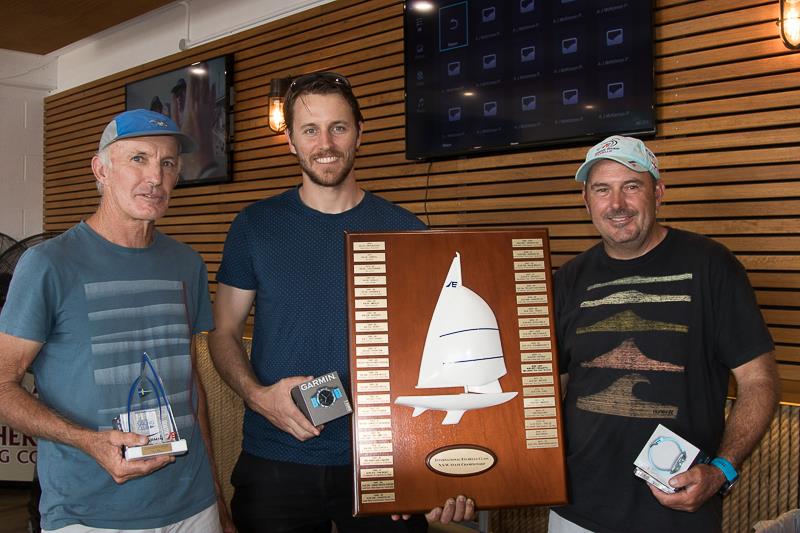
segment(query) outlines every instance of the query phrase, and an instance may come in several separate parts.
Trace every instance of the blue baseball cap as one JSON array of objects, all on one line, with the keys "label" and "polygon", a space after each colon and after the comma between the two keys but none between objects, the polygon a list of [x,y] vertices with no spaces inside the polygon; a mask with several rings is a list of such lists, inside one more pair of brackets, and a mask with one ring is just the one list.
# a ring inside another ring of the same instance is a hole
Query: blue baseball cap
[{"label": "blue baseball cap", "polygon": [[615,161],[637,172],[649,172],[656,180],[660,179],[658,160],[651,150],[647,148],[641,140],[631,137],[615,135],[607,138],[591,148],[587,153],[585,161],[578,170],[575,177],[576,181],[586,182],[592,167],[598,160],[607,159]]},{"label": "blue baseball cap", "polygon": [[168,135],[174,136],[178,140],[181,154],[195,151],[197,146],[192,138],[181,131],[172,119],[160,113],[144,109],[134,109],[119,114],[107,125],[103,132],[99,145],[99,151],[101,151],[116,141],[123,139],[149,136]]}]

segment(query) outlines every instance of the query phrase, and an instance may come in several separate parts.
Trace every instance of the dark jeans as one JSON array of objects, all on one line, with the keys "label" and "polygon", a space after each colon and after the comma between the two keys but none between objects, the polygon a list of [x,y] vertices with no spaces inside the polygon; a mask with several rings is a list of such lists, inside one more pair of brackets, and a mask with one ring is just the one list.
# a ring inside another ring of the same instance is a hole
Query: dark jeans
[{"label": "dark jeans", "polygon": [[317,466],[267,460],[242,452],[234,469],[231,480],[235,490],[231,504],[234,523],[239,533],[330,533],[332,523],[336,524],[339,533],[367,533],[374,532],[427,533],[427,522],[423,515],[414,515],[410,520],[393,522],[389,516],[352,518],[353,484],[352,466]]}]

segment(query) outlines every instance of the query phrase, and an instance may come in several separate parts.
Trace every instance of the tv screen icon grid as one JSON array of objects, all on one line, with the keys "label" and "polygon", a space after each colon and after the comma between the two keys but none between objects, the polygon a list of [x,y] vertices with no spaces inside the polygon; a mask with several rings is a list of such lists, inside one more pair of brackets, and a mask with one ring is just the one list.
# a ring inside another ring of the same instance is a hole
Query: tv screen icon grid
[{"label": "tv screen icon grid", "polygon": [[562,90],[562,106],[570,106],[577,105],[580,100],[579,95],[579,91],[576,87]]},{"label": "tv screen icon grid", "polygon": [[448,122],[453,123],[460,122],[462,118],[462,107],[458,106],[448,108],[448,112],[447,116]]},{"label": "tv screen icon grid", "polygon": [[452,61],[447,64],[447,75],[451,77],[458,76],[461,74],[461,61]]},{"label": "tv screen icon grid", "polygon": [[613,28],[606,31],[606,46],[616,46],[624,44],[624,28]]},{"label": "tv screen icon grid", "polygon": [[535,11],[535,0],[519,0],[519,12],[522,14],[531,13]]},{"label": "tv screen icon grid", "polygon": [[578,37],[569,37],[561,40],[561,49],[562,55],[566,55],[573,54],[577,53],[578,49]]},{"label": "tv screen icon grid", "polygon": [[524,63],[529,62],[535,61],[536,57],[536,47],[533,45],[529,46],[524,46],[520,48],[520,61]]},{"label": "tv screen icon grid", "polygon": [[611,100],[616,99],[624,98],[625,94],[624,83],[623,81],[615,81],[607,84],[606,89],[607,99]]},{"label": "tv screen icon grid", "polygon": [[535,111],[537,107],[537,95],[525,95],[520,98],[520,110],[523,112],[528,112]]},{"label": "tv screen icon grid", "polygon": [[441,7],[439,11],[439,19],[440,51],[445,51],[457,48],[468,46],[469,42],[468,31],[468,19],[467,2],[465,1]]}]

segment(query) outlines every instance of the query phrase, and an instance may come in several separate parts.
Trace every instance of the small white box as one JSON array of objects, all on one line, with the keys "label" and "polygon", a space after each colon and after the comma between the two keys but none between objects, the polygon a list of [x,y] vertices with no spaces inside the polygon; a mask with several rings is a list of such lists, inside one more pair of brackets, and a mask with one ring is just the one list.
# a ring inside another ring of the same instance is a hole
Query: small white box
[{"label": "small white box", "polygon": [[634,462],[635,467],[634,474],[663,491],[671,494],[677,491],[668,484],[671,478],[686,471],[695,464],[707,462],[707,456],[698,448],[660,423],[650,437]]}]

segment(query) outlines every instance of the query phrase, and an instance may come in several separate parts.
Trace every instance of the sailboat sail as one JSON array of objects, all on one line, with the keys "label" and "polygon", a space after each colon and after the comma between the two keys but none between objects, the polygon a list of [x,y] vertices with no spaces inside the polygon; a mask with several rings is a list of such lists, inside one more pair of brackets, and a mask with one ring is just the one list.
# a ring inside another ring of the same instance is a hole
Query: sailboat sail
[{"label": "sailboat sail", "polygon": [[466,410],[483,408],[503,403],[516,396],[517,392],[503,393],[498,381],[506,372],[497,320],[491,308],[480,296],[463,284],[462,279],[460,254],[456,253],[442,287],[429,327],[423,352],[418,381],[416,388],[464,387],[465,394],[426,396],[410,396],[398,397],[394,403],[414,407],[414,417],[429,409],[444,410],[448,412],[442,424],[457,424]]},{"label": "sailboat sail", "polygon": [[506,374],[498,326],[494,313],[482,298],[462,283],[460,254],[456,253],[440,293],[429,328],[424,349],[417,388],[429,388],[483,385]]}]

